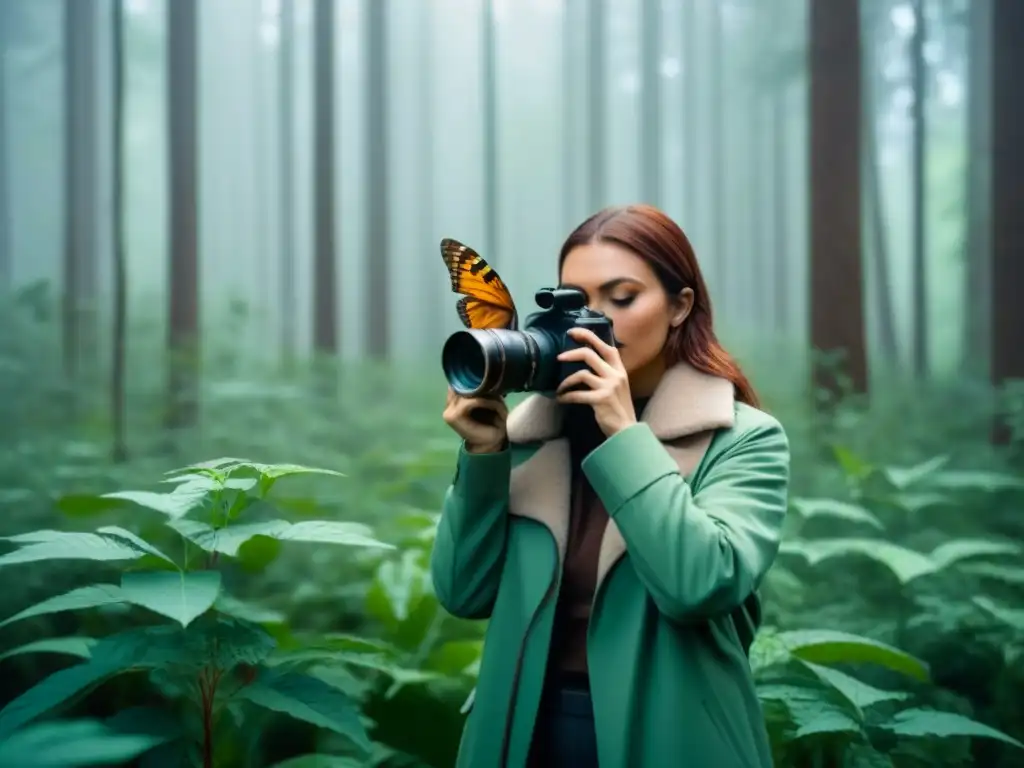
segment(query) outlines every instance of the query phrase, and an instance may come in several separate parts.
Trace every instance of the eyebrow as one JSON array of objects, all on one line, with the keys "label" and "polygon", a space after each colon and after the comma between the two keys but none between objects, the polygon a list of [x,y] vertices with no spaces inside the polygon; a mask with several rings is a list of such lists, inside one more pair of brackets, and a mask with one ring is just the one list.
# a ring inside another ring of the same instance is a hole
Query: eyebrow
[{"label": "eyebrow", "polygon": [[[601,293],[610,291],[621,284],[628,283],[633,283],[642,286],[645,284],[640,280],[632,277],[619,277],[607,281],[601,284],[598,289]],[[563,283],[558,286],[561,288],[569,288],[579,290],[586,293],[582,287],[574,284]]]}]

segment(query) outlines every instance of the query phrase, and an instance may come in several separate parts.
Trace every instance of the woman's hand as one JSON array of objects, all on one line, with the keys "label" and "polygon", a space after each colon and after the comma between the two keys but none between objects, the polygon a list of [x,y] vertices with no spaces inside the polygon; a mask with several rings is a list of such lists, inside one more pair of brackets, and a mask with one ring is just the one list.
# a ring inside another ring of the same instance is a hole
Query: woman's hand
[{"label": "woman's hand", "polygon": [[471,453],[495,453],[503,450],[507,441],[507,430],[506,426],[508,411],[504,400],[500,398],[467,398],[459,396],[449,386],[446,405],[443,414],[444,421],[465,440],[466,450]]},{"label": "woman's hand", "polygon": [[[564,404],[574,403],[590,405],[593,409],[596,421],[603,432],[609,437],[637,422],[630,391],[628,377],[617,349],[605,343],[591,331],[581,328],[573,328],[568,331],[569,335],[579,343],[590,345],[561,353],[557,359],[562,362],[583,361],[590,369],[580,370],[567,377],[556,393],[557,401]],[[581,385],[587,388],[570,391],[565,391]]]}]

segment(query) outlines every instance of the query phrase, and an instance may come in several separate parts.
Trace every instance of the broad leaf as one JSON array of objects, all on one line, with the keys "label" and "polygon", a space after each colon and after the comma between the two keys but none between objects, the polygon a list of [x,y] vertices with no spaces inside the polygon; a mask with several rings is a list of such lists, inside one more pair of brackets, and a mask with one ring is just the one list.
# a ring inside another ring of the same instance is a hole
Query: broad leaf
[{"label": "broad leaf", "polygon": [[842,538],[840,539],[800,540],[784,542],[779,550],[783,553],[802,556],[812,565],[837,557],[855,555],[868,557],[884,565],[904,584],[923,576],[935,573],[963,560],[976,557],[1017,554],[1021,550],[1018,546],[1011,543],[971,539],[958,539],[944,543],[928,555],[880,539]]},{"label": "broad leaf", "polygon": [[886,644],[864,637],[844,632],[828,630],[798,630],[779,633],[779,637],[793,655],[802,660],[819,664],[856,663],[872,663],[922,681],[930,679],[927,665],[913,656]]},{"label": "broad leaf", "polygon": [[895,488],[905,490],[928,479],[948,463],[950,456],[941,455],[911,467],[888,467],[883,470],[884,475]]},{"label": "broad leaf", "polygon": [[915,737],[969,737],[994,739],[1024,749],[1024,744],[1008,735],[998,730],[958,714],[920,708],[914,708],[899,712],[880,727],[902,736]]},{"label": "broad leaf", "polygon": [[66,593],[39,602],[0,622],[0,627],[32,617],[56,613],[68,610],[76,610],[125,603],[126,599],[118,585],[110,584],[96,584],[74,589]]},{"label": "broad leaf", "polygon": [[779,550],[783,553],[802,556],[812,565],[837,557],[853,555],[865,556],[875,560],[889,568],[900,581],[905,584],[916,578],[934,571],[936,566],[926,555],[886,541],[875,539],[841,538],[843,539],[823,539],[811,541],[795,541],[783,542]]},{"label": "broad leaf", "polygon": [[1024,634],[1024,609],[1014,608],[999,605],[989,598],[985,596],[976,596],[972,598],[972,602],[988,614],[1020,633]]},{"label": "broad leaf", "polygon": [[24,544],[21,548],[0,556],[0,566],[47,560],[81,560],[104,561],[133,560],[149,554],[168,560],[166,556],[128,531],[114,526],[102,528],[93,533],[83,532],[67,532],[52,530],[43,530],[2,538],[16,544]]},{"label": "broad leaf", "polygon": [[1017,476],[985,471],[971,470],[949,470],[939,474],[932,480],[931,484],[942,489],[961,491],[982,491],[993,492],[1024,489],[1024,478]]},{"label": "broad leaf", "polygon": [[163,625],[130,630],[106,637],[96,642],[87,661],[55,672],[7,704],[0,712],[0,740],[47,711],[65,704],[117,674],[134,671],[176,669],[192,673],[210,663],[228,670],[237,664],[257,664],[269,653],[273,646],[273,639],[259,628],[221,617],[203,616],[186,631],[177,625]]},{"label": "broad leaf", "polygon": [[901,692],[887,691],[876,688],[838,670],[810,662],[802,661],[804,665],[811,670],[824,682],[832,686],[848,700],[860,711],[880,702],[900,700],[907,698],[908,694]]},{"label": "broad leaf", "polygon": [[944,568],[969,558],[1004,555],[1017,555],[1021,551],[1019,546],[1011,543],[979,539],[955,539],[944,543],[933,550],[929,557],[935,564],[938,569]]},{"label": "broad leaf", "polygon": [[171,519],[180,519],[194,511],[204,507],[211,492],[210,484],[199,479],[194,480],[190,479],[169,492],[163,493],[148,491],[121,491],[104,494],[103,498],[129,501],[162,514]]},{"label": "broad leaf", "polygon": [[851,522],[869,525],[881,531],[884,527],[878,518],[865,508],[859,505],[834,499],[822,498],[798,498],[791,501],[792,506],[801,516],[807,519],[818,517],[827,517],[847,520]]},{"label": "broad leaf", "polygon": [[94,638],[76,636],[60,637],[37,640],[0,653],[0,661],[14,656],[35,653],[52,653],[69,655],[81,658],[90,658],[90,648],[97,642]]},{"label": "broad leaf", "polygon": [[290,541],[394,549],[393,545],[380,542],[373,538],[371,529],[364,525],[356,523],[329,521],[303,521],[292,523],[282,520],[272,520],[227,526],[217,529],[195,521],[183,521],[173,526],[196,545],[209,552],[217,552],[233,557],[237,556],[241,546],[256,536],[262,536],[281,541]]},{"label": "broad leaf", "polygon": [[122,577],[121,590],[126,599],[136,605],[147,608],[177,621],[184,627],[210,608],[220,593],[221,575],[219,571],[205,570],[189,572],[176,572],[162,571],[125,573]]},{"label": "broad leaf", "polygon": [[166,740],[159,735],[122,733],[96,719],[51,721],[32,725],[11,734],[0,743],[0,765],[22,768],[75,768],[79,766],[107,766],[120,764],[136,758]]},{"label": "broad leaf", "polygon": [[347,738],[365,752],[371,751],[370,739],[360,719],[359,712],[349,697],[320,679],[308,675],[289,673],[280,673],[264,669],[252,683],[242,688],[237,695],[267,709],[273,710],[333,731]]}]

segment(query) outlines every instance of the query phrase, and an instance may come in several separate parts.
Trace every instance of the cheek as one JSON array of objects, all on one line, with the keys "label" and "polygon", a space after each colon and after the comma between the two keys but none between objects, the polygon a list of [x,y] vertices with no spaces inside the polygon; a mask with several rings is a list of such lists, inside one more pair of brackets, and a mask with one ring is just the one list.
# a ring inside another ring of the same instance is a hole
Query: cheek
[{"label": "cheek", "polygon": [[620,311],[613,316],[614,327],[617,338],[627,346],[622,351],[623,362],[627,367],[644,365],[660,352],[667,335],[667,323],[664,319],[663,314],[650,307],[639,307],[625,311]]}]

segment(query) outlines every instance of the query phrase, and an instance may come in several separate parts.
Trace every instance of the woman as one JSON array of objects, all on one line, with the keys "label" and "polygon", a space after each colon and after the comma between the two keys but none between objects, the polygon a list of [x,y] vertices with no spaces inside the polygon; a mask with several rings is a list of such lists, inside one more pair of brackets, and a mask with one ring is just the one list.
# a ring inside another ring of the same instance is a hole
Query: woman
[{"label": "woman", "polygon": [[[580,328],[571,331],[585,346],[562,354],[561,360],[584,360],[589,367],[566,378],[554,399],[532,394],[509,415],[501,400],[459,398],[450,391],[443,418],[463,438],[453,482],[446,495],[430,566],[436,594],[447,611],[462,618],[489,619],[477,687],[460,746],[458,766],[468,768],[518,768],[549,765],[561,768],[759,768],[773,765],[746,653],[760,617],[755,591],[775,557],[786,507],[789,466],[788,442],[780,423],[760,410],[752,386],[714,337],[710,300],[693,251],[682,230],[663,213],[646,205],[604,209],[571,233],[559,256],[560,284],[584,290],[589,305],[612,318],[618,349]],[[469,413],[483,407],[495,418],[477,422]]]}]

